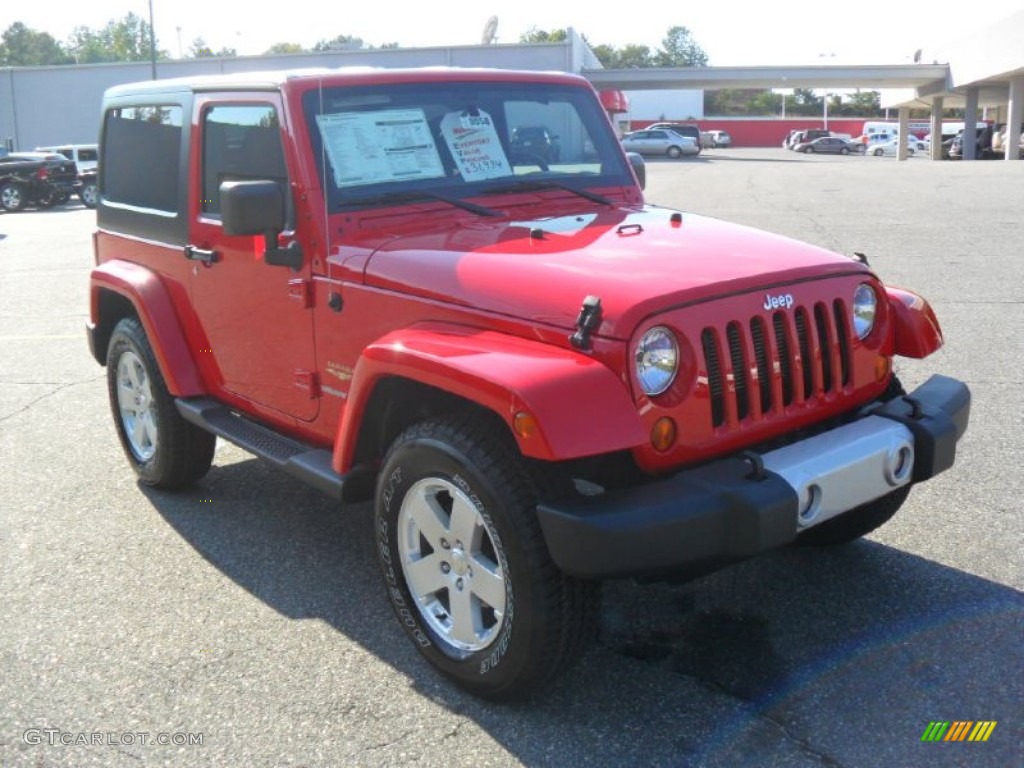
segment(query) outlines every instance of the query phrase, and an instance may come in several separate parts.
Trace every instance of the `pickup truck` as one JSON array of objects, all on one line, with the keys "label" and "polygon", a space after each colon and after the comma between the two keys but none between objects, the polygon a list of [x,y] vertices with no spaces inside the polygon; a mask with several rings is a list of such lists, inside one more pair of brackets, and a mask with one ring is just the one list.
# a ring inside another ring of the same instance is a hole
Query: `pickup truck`
[{"label": "pickup truck", "polygon": [[41,152],[8,153],[0,158],[0,205],[5,211],[12,212],[19,211],[29,205],[47,208],[67,201],[79,186],[76,164],[61,155]]},{"label": "pickup truck", "polygon": [[[590,83],[568,74],[446,68],[350,69],[152,81],[111,88],[104,99],[88,340],[95,360],[106,367],[112,420],[127,460],[142,484],[169,491],[202,481],[214,461],[216,438],[232,441],[337,502],[374,502],[373,538],[387,601],[413,645],[434,668],[471,692],[492,699],[526,698],[578,659],[597,626],[601,578],[690,578],[795,542],[826,546],[856,540],[892,518],[915,485],[951,468],[970,413],[970,393],[963,383],[938,374],[908,394],[893,371],[897,357],[925,358],[943,345],[938,319],[925,298],[885,284],[865,261],[749,228],[644,202],[642,158],[626,156]],[[544,126],[560,139],[557,155],[516,141],[521,126]]]}]

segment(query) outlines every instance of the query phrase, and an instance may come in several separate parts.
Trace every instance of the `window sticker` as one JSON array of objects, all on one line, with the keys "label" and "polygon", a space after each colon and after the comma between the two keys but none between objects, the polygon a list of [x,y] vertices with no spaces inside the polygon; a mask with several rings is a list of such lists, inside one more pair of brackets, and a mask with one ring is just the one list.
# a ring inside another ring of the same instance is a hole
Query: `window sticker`
[{"label": "window sticker", "polygon": [[340,188],[384,182],[443,177],[445,173],[425,116],[420,108],[369,112],[357,112],[317,115],[316,119],[326,151],[333,167],[335,184]]},{"label": "window sticker", "polygon": [[512,170],[506,157],[492,119],[489,114],[481,110],[448,113],[441,122],[441,132],[464,181],[475,181],[511,175]]}]

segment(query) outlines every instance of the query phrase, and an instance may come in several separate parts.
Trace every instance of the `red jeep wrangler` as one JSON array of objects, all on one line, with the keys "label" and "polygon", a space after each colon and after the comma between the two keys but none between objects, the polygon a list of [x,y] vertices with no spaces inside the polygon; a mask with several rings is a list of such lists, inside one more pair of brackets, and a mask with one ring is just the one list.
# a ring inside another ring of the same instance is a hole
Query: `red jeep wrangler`
[{"label": "red jeep wrangler", "polygon": [[[144,484],[170,490],[197,481],[210,469],[216,435],[244,447],[341,501],[374,499],[380,565],[392,607],[417,648],[440,671],[476,694],[494,698],[525,697],[575,659],[597,624],[599,579],[632,575],[678,578],[697,575],[797,540],[831,544],[856,539],[888,520],[905,500],[911,486],[949,468],[968,420],[970,397],[964,384],[937,375],[907,397],[892,372],[893,356],[926,357],[943,343],[930,305],[912,293],[883,286],[865,263],[770,234],[644,204],[642,162],[625,156],[591,86],[577,76],[503,71],[428,69],[329,71],[160,81],[113,88],[105,94],[89,342],[96,360],[107,367],[112,415],[129,461]],[[512,138],[520,125],[543,125],[560,137],[558,158],[535,156]]]}]

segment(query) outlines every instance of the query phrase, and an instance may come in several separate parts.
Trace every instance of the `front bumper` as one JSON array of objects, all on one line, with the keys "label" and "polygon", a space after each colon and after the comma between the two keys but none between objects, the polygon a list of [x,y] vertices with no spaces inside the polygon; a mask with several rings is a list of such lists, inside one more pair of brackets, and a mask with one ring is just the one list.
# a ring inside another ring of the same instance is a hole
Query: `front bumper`
[{"label": "front bumper", "polygon": [[858,420],[768,453],[723,459],[645,485],[616,490],[568,502],[538,505],[538,515],[551,556],[564,572],[584,579],[663,573],[698,575],[792,542],[801,531],[913,483],[925,481],[953,465],[957,442],[967,428],[971,397],[965,383],[943,376],[934,376],[908,396],[866,408]]}]

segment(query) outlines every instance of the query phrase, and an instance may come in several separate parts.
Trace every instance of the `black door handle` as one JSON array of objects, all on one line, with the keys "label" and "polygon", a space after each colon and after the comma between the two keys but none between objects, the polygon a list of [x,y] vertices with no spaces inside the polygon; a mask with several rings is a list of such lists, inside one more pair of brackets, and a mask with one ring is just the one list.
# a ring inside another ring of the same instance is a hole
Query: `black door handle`
[{"label": "black door handle", "polygon": [[212,264],[219,260],[217,252],[213,250],[204,250],[192,245],[186,245],[184,248],[184,254],[186,259],[194,261],[200,261],[208,265]]}]

